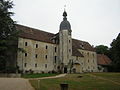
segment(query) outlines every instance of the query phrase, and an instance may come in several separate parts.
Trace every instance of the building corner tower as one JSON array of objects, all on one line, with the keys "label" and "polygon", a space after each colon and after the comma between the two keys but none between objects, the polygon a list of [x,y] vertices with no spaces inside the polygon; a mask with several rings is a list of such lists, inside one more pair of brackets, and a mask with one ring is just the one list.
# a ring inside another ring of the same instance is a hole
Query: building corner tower
[{"label": "building corner tower", "polygon": [[60,65],[62,73],[69,73],[70,71],[70,69],[69,65],[71,61],[72,55],[72,38],[71,37],[72,33],[71,26],[68,20],[67,19],[67,13],[65,10],[63,13],[63,20],[60,25],[59,34],[59,53]]}]

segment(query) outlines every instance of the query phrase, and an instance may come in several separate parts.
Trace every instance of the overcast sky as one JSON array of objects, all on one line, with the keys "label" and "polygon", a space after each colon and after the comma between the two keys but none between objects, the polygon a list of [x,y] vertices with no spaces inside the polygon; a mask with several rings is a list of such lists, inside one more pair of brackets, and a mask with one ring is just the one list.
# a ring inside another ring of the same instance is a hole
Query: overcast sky
[{"label": "overcast sky", "polygon": [[35,28],[49,32],[53,33],[57,33],[59,30],[59,25],[63,18],[62,16],[64,9],[64,5],[66,5],[66,9],[68,16],[67,18],[71,25],[72,29],[72,37],[77,39],[89,42],[92,45],[96,46],[101,44],[109,46],[113,39],[115,39],[120,31],[120,0],[13,0],[13,2],[15,5],[13,9],[13,11],[15,14],[13,18],[19,24],[25,25],[30,27]]}]

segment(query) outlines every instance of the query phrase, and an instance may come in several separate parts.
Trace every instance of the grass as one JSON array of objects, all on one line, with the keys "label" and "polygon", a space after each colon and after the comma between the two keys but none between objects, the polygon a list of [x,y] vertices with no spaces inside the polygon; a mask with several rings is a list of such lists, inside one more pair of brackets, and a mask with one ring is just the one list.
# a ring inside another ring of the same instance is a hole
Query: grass
[{"label": "grass", "polygon": [[46,77],[58,75],[59,74],[51,74],[45,73],[43,74],[23,74],[22,77],[25,78],[35,78]]},{"label": "grass", "polygon": [[93,75],[99,76],[110,80],[115,81],[119,83],[120,83],[120,73],[93,73]]},{"label": "grass", "polygon": [[[36,80],[30,80],[30,81],[32,85],[35,89],[36,90],[60,90],[60,84],[63,83],[67,83],[69,86],[69,90],[120,90],[120,85],[114,83],[107,80],[102,80],[98,78],[96,78],[98,77],[102,77],[106,79],[110,79],[111,81],[111,79],[116,82],[118,81],[119,83],[120,77],[120,73],[88,73],[86,74],[69,74],[66,76],[61,78],[51,79],[40,80],[39,87],[40,85],[40,89],[38,89],[38,81]],[[97,77],[91,77],[93,76],[90,75],[96,75]],[[82,76],[81,78],[78,76]]]}]

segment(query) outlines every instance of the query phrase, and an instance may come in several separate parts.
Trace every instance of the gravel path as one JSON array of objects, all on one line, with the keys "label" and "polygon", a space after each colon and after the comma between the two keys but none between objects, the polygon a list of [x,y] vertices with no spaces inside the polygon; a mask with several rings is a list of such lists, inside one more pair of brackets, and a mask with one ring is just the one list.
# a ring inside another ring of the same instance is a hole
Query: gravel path
[{"label": "gravel path", "polygon": [[[29,82],[28,79],[18,78],[0,78],[0,90],[34,90],[34,89]],[[63,77],[67,74],[60,74],[60,75],[48,77],[36,78],[34,79],[42,79],[55,78]],[[31,77],[31,79],[32,79],[32,78]]]},{"label": "gravel path", "polygon": [[59,75],[47,77],[35,78],[29,78],[29,80],[33,80],[44,79],[49,79],[62,77],[66,76],[68,74],[61,74]]},{"label": "gravel path", "polygon": [[0,90],[34,90],[34,88],[32,87],[27,79],[19,78],[0,78]]}]

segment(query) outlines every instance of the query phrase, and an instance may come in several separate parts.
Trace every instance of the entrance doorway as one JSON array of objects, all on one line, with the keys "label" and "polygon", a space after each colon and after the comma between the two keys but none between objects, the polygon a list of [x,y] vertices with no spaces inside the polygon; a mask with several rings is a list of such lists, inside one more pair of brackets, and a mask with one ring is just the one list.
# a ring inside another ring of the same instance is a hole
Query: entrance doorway
[{"label": "entrance doorway", "polygon": [[67,67],[64,67],[64,73],[67,73]]}]

